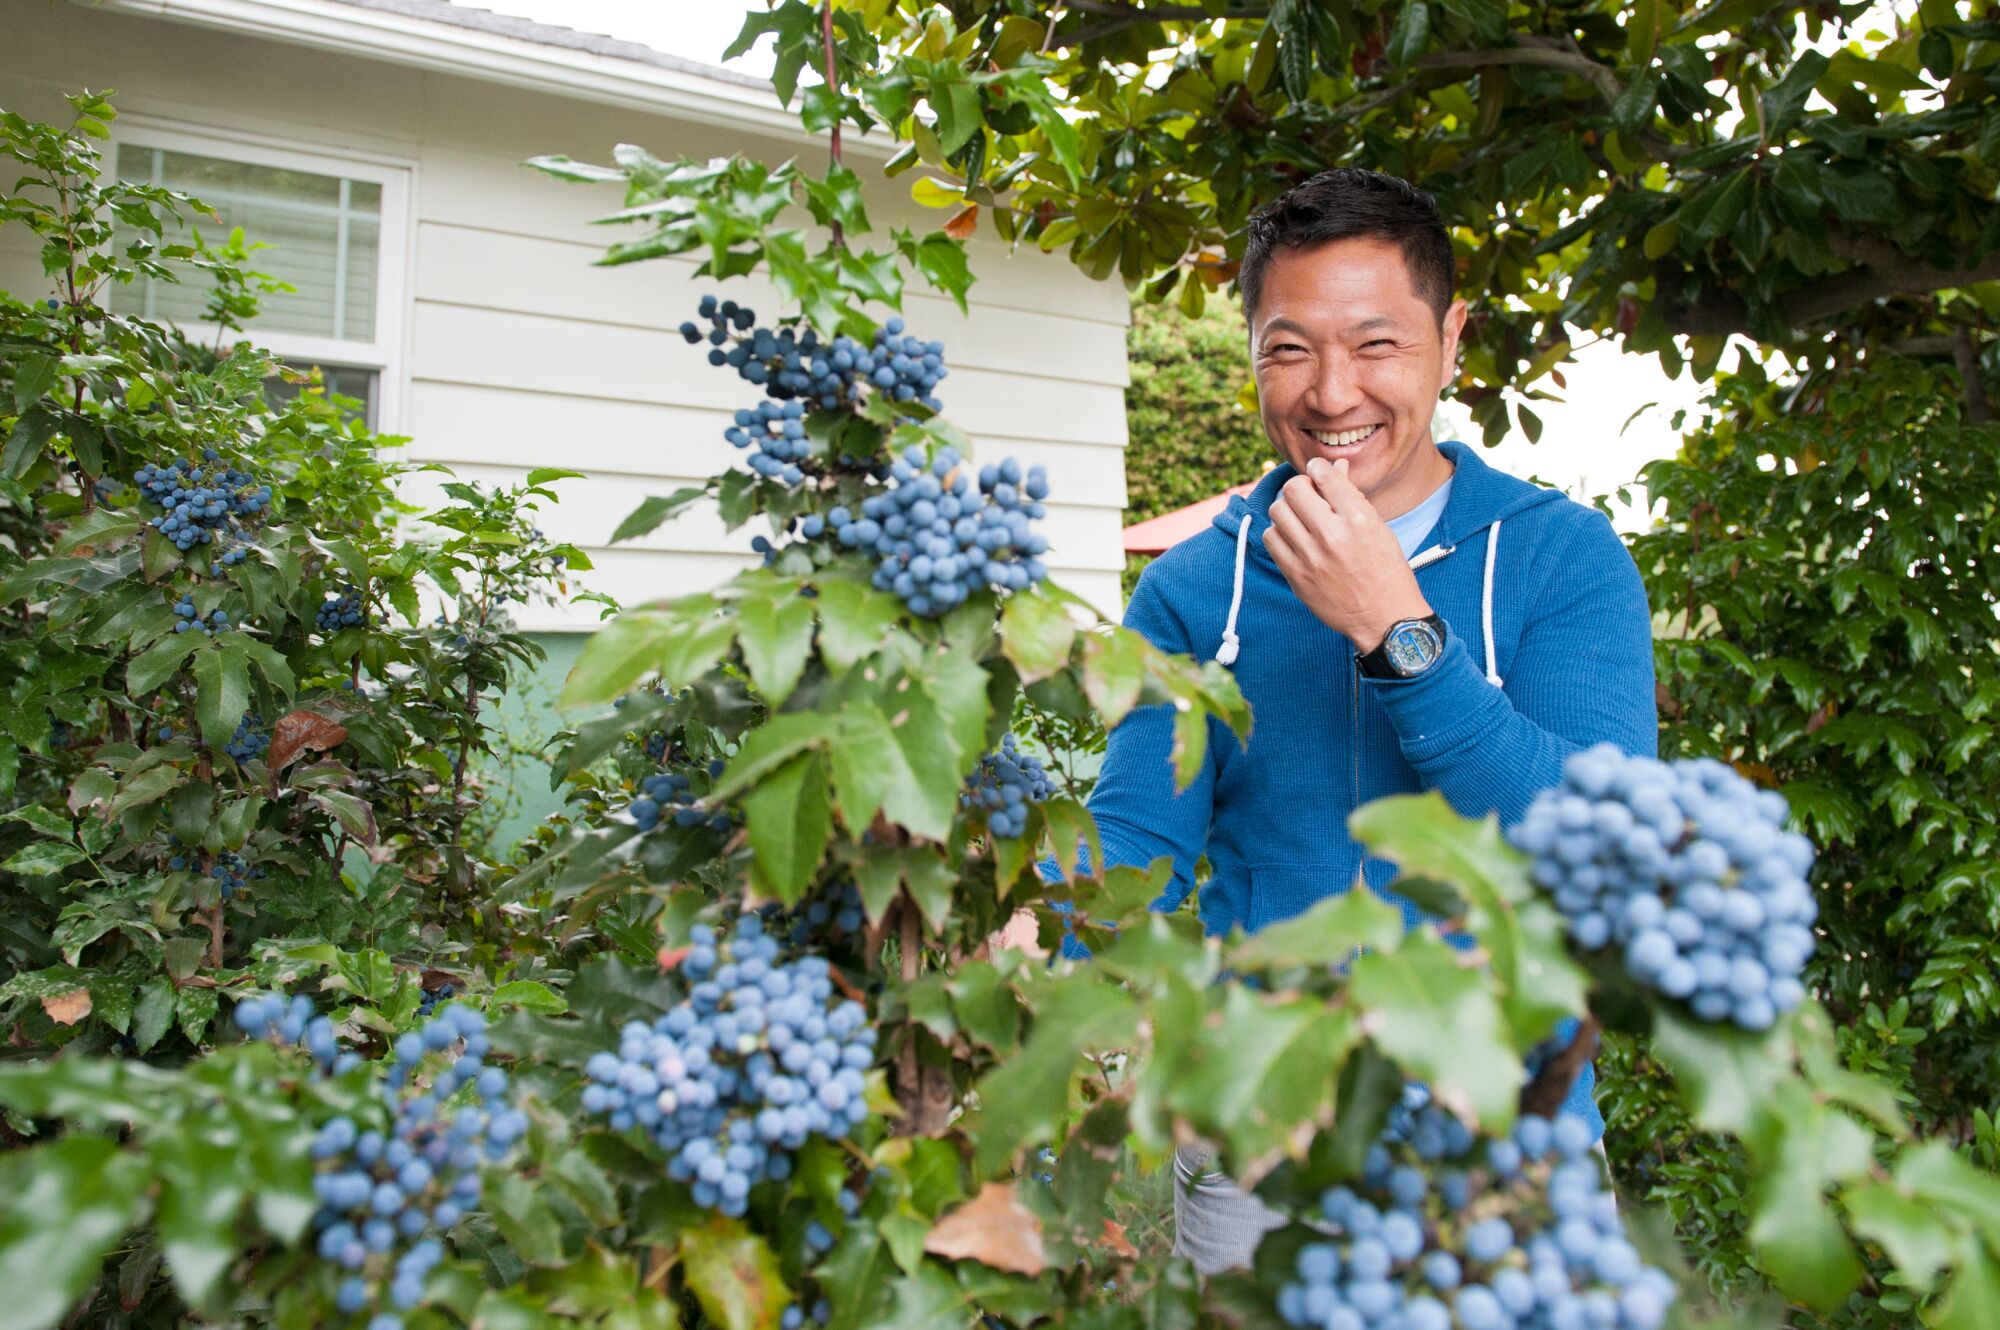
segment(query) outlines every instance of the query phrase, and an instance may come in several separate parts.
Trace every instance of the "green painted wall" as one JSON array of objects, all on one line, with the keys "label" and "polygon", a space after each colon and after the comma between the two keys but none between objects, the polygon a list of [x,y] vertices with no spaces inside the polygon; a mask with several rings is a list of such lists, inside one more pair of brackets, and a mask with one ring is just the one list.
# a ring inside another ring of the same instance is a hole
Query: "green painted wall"
[{"label": "green painted wall", "polygon": [[588,638],[584,633],[550,633],[530,635],[549,655],[537,670],[520,676],[520,686],[499,702],[499,761],[508,774],[493,783],[494,813],[499,817],[495,847],[505,853],[547,815],[561,808],[561,790],[550,788],[549,763],[542,746],[565,723],[555,704],[565,679]]}]

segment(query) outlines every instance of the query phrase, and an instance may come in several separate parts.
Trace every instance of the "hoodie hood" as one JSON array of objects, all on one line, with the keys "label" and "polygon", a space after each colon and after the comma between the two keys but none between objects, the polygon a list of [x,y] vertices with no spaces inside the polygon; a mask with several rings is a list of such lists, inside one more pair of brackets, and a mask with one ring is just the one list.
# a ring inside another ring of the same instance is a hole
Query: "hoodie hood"
[{"label": "hoodie hood", "polygon": [[[1450,547],[1490,526],[1527,509],[1565,498],[1560,491],[1538,487],[1490,467],[1470,446],[1456,440],[1445,440],[1436,445],[1455,465],[1451,496],[1425,544]],[[1266,473],[1249,495],[1234,495],[1211,523],[1234,541],[1246,514],[1255,517],[1251,534],[1258,535],[1268,524],[1270,507],[1284,484],[1300,473],[1287,462]],[[1257,557],[1275,563],[1261,538],[1246,542]]]}]

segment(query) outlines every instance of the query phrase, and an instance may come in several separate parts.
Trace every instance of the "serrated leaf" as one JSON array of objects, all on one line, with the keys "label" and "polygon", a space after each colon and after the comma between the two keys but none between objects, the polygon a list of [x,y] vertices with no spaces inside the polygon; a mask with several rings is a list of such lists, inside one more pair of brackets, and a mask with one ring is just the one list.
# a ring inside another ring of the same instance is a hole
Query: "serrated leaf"
[{"label": "serrated leaf", "polygon": [[704,1224],[683,1229],[679,1237],[679,1251],[689,1285],[709,1319],[725,1330],[777,1330],[784,1309],[791,1300],[776,1257],[762,1239],[738,1221],[717,1217]]},{"label": "serrated leaf", "polygon": [[204,1306],[220,1285],[236,1257],[235,1221],[247,1193],[238,1170],[235,1146],[212,1140],[204,1126],[189,1123],[153,1137],[149,1149],[162,1186],[156,1219],[162,1248],[177,1291],[190,1307]]},{"label": "serrated leaf", "polygon": [[149,1174],[141,1160],[104,1137],[80,1134],[11,1154],[3,1171],[9,1200],[0,1210],[0,1285],[8,1294],[0,1303],[0,1330],[43,1330],[58,1325],[96,1275],[107,1252],[141,1216]]},{"label": "serrated leaf", "polygon": [[1663,1006],[1655,1009],[1653,1051],[1681,1083],[1682,1096],[1698,1124],[1712,1129],[1746,1133],[1779,1084],[1792,1076],[1791,1044],[1782,1026],[1761,1034],[1701,1022]]},{"label": "serrated leaf", "polygon": [[489,1000],[493,1006],[514,1006],[533,1012],[548,1014],[559,1014],[568,1010],[568,1004],[564,998],[539,982],[524,980],[516,980],[504,984],[495,989]]},{"label": "serrated leaf", "polygon": [[704,487],[684,487],[667,496],[648,496],[635,510],[622,520],[611,536],[609,544],[615,544],[649,534],[710,495],[709,488]]},{"label": "serrated leaf", "polygon": [[737,641],[750,675],[767,702],[774,709],[782,706],[797,684],[811,650],[815,612],[812,600],[791,593],[781,599],[770,596],[749,596],[738,606]]},{"label": "serrated leaf", "polygon": [[1466,967],[1463,956],[1426,930],[1410,934],[1394,953],[1370,952],[1353,962],[1350,993],[1361,1009],[1356,1014],[1378,1047],[1414,1078],[1426,1081],[1440,1101],[1457,1111],[1470,1111],[1488,1128],[1499,1132],[1511,1126],[1524,1073],[1522,1064],[1507,1043],[1497,995],[1477,970]]},{"label": "serrated leaf", "polygon": [[752,852],[752,876],[761,890],[789,906],[798,902],[820,864],[832,829],[825,772],[818,753],[804,753],[793,758],[756,786],[743,800]]},{"label": "serrated leaf", "polygon": [[82,849],[73,845],[45,841],[28,844],[0,864],[0,870],[31,876],[56,873],[88,857]]},{"label": "serrated leaf", "polygon": [[1001,615],[1002,650],[1025,684],[1046,677],[1067,665],[1076,629],[1065,605],[1033,588],[1008,598]]}]

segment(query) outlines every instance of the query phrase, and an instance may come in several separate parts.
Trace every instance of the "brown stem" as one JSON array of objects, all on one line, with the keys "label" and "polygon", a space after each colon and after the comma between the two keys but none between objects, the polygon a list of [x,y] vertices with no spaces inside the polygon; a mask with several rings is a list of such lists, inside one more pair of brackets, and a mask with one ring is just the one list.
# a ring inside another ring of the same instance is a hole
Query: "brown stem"
[{"label": "brown stem", "polygon": [[1992,416],[1976,351],[1968,328],[1962,325],[1955,330],[1953,342],[1953,354],[1963,383],[1968,419],[1975,424],[1990,423]]},{"label": "brown stem", "polygon": [[[839,88],[832,16],[832,0],[823,0],[821,11],[821,31],[824,80],[835,101],[835,116],[830,128],[830,162],[835,167],[842,165],[842,133],[839,112]],[[845,247],[842,229],[838,219],[831,221],[831,243],[836,248]]]},{"label": "brown stem", "polygon": [[1571,1087],[1582,1067],[1596,1052],[1601,1028],[1595,1016],[1586,1015],[1570,1044],[1550,1060],[1522,1091],[1519,1102],[1520,1113],[1552,1118],[1565,1101]]}]

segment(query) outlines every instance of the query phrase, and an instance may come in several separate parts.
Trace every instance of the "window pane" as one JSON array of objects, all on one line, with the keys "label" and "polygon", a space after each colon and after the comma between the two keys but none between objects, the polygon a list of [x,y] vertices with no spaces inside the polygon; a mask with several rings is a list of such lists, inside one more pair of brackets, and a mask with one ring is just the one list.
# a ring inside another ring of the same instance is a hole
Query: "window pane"
[{"label": "window pane", "polygon": [[[289,332],[367,342],[374,339],[381,201],[380,184],[129,144],[120,145],[116,166],[121,179],[162,185],[190,193],[221,217],[190,216],[178,233],[170,229],[167,240],[181,239],[196,228],[213,244],[240,225],[249,241],[267,246],[253,252],[248,266],[294,285],[297,291],[266,296],[252,329],[268,332]],[[188,272],[181,284],[147,281],[112,289],[114,310],[183,323],[201,318],[209,287],[198,273]],[[135,234],[121,229],[120,244]]]},{"label": "window pane", "polygon": [[[378,375],[374,370],[344,366],[319,366],[323,376],[326,394],[330,398],[337,395],[358,399],[362,404],[359,415],[371,430],[375,427],[375,392]],[[275,375],[264,381],[266,399],[280,408],[299,394],[306,385],[292,384]],[[315,366],[298,362],[286,362],[296,369],[309,370]]]}]

